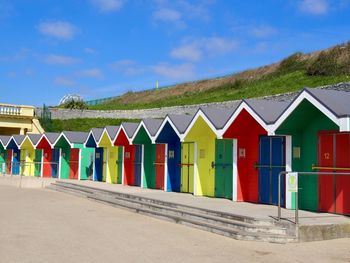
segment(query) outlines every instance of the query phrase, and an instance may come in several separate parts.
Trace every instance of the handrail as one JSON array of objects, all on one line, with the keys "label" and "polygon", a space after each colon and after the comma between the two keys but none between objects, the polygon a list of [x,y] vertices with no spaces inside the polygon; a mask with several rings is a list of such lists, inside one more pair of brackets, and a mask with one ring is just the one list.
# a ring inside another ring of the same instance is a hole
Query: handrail
[{"label": "handrail", "polygon": [[312,170],[337,170],[350,171],[350,168],[346,167],[328,167],[316,166],[312,166]]},{"label": "handrail", "polygon": [[[281,176],[283,175],[285,176],[290,173],[297,173],[297,180],[300,174],[305,175],[341,175],[350,176],[350,172],[301,172],[285,171],[281,171],[278,175],[278,218],[279,222],[281,219]],[[298,202],[298,192],[297,190],[295,197],[295,224],[297,225],[299,224],[299,220],[298,209],[299,211]]]},{"label": "handrail", "polygon": [[283,165],[285,166],[273,165],[266,165],[254,164],[254,168],[284,168],[287,166]]}]

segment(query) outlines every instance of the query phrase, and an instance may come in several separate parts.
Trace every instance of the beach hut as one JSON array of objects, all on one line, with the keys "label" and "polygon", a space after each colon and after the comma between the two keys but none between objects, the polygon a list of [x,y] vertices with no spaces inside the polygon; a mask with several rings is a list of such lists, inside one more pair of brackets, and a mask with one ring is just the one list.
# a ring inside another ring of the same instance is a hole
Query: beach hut
[{"label": "beach hut", "polygon": [[[248,99],[242,101],[237,108],[224,127],[223,140],[217,140],[215,167],[215,183],[216,187],[215,195],[221,197],[228,197],[231,193],[233,201],[242,201],[269,204],[278,204],[278,176],[279,172],[290,168],[291,159],[286,157],[285,144],[290,144],[290,139],[283,136],[269,136],[272,124],[276,121],[277,117],[286,109],[289,103],[287,102],[262,99]],[[282,178],[281,185],[282,192],[281,197],[282,205],[285,205],[285,187],[284,178]],[[228,144],[225,144],[226,138],[230,140]]]},{"label": "beach hut", "polygon": [[[195,195],[200,195],[215,197],[215,157],[216,139],[222,139],[223,128],[235,109],[235,107],[225,108],[203,107],[198,110],[191,121],[184,134],[182,148],[182,184],[181,191],[192,193]],[[187,180],[188,184],[185,183]]]},{"label": "beach hut", "polygon": [[93,148],[95,152],[94,162],[93,169],[93,180],[96,181],[106,181],[106,166],[104,162],[103,163],[104,150],[102,147],[98,147],[98,142],[99,142],[104,130],[103,128],[94,128],[92,129],[91,129],[87,138],[84,144],[84,147],[91,148]]},{"label": "beach hut", "polygon": [[287,109],[283,112],[274,125],[273,129],[275,134],[286,135],[292,135],[292,144],[287,148],[287,152],[292,156],[292,170],[302,172],[334,172],[334,175],[299,175],[299,207],[302,209],[350,215],[350,176],[336,174],[339,172],[350,172],[350,108],[349,104],[350,98],[350,92],[322,89],[307,89],[300,92]]},{"label": "beach hut", "polygon": [[138,123],[133,123],[123,122],[120,127],[114,141],[114,145],[119,147],[118,154],[119,154],[118,159],[119,160],[118,165],[118,183],[122,183],[124,185],[128,185],[132,186],[136,185],[135,180],[134,171],[135,173],[135,166],[138,166],[138,164],[135,164],[135,160],[136,154],[135,156],[137,146],[132,144],[132,138],[138,126]]},{"label": "beach hut", "polygon": [[22,142],[19,146],[21,153],[21,159],[22,167],[21,174],[27,176],[33,176],[40,177],[41,175],[41,166],[42,150],[38,149],[35,149],[35,145],[37,144],[40,139],[42,135],[40,134],[27,134]]},{"label": "beach hut", "polygon": [[[112,143],[114,142],[120,126],[106,126],[103,130],[102,134],[100,138],[97,142],[97,147],[102,148],[104,153],[103,156],[103,162],[106,168],[106,183],[116,183],[121,180],[122,174],[118,175],[118,170],[119,162],[118,164],[119,156],[119,150],[123,150],[120,147],[120,149]],[[121,178],[118,180],[119,176]]]},{"label": "beach hut", "polygon": [[3,135],[4,136],[0,136],[0,157],[1,173],[6,174],[11,174],[12,168],[12,150],[10,149],[6,149],[6,145],[7,145],[11,138],[11,136],[7,136]]},{"label": "beach hut", "polygon": [[[164,167],[158,168],[158,164],[165,162],[159,159],[164,159],[166,150],[164,144],[160,145],[153,144],[153,138],[156,134],[163,120],[157,119],[143,119],[140,123],[132,138],[132,143],[136,145],[135,152],[135,166],[134,175],[135,185],[137,185],[145,188],[160,189],[164,189]],[[161,169],[163,170],[156,173],[157,169]],[[158,162],[160,163],[156,162],[156,157]]]},{"label": "beach hut", "polygon": [[86,180],[92,177],[93,170],[94,152],[94,148],[85,148],[84,144],[89,134],[85,132],[63,131],[58,139],[55,144],[55,148],[60,148],[60,179],[73,179]]},{"label": "beach hut", "polygon": [[7,151],[8,150],[12,150],[12,159],[11,164],[12,162],[12,168],[11,173],[14,175],[18,175],[20,174],[21,166],[21,152],[19,146],[23,141],[25,137],[25,135],[12,135],[6,146]]},{"label": "beach hut", "polygon": [[42,151],[42,162],[41,173],[42,171],[41,177],[47,177],[58,178],[59,176],[60,151],[59,150],[54,148],[56,141],[59,137],[61,133],[55,133],[47,132],[49,133],[44,133],[37,143],[35,147],[37,149],[43,150]]},{"label": "beach hut", "polygon": [[[181,192],[181,185],[183,184],[187,186],[190,184],[189,181],[193,181],[193,177],[189,176],[189,174],[193,174],[193,166],[190,166],[190,159],[188,159],[189,154],[184,155],[184,163],[182,163],[181,157],[182,147],[181,140],[183,140],[184,133],[186,129],[190,123],[194,115],[184,115],[168,114],[162,123],[156,135],[155,134],[154,142],[158,144],[158,145],[165,144],[167,149],[167,158],[158,158],[157,163],[159,163],[157,172],[162,172],[162,166],[166,167],[165,168],[165,191]],[[181,180],[181,166],[186,174],[185,178],[183,182]],[[185,147],[188,150],[187,144]]]}]

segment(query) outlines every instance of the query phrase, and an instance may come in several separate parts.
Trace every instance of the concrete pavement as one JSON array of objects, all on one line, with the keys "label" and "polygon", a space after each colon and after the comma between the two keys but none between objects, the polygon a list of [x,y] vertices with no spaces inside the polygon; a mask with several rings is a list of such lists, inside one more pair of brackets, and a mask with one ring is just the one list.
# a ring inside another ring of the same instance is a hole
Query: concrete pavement
[{"label": "concrete pavement", "polygon": [[350,239],[342,239],[317,242],[289,244],[284,245],[254,242],[238,241],[217,235],[175,224],[108,206],[77,197],[44,189],[23,189],[7,186],[0,186],[0,262],[151,262],[307,262],[350,262]]}]

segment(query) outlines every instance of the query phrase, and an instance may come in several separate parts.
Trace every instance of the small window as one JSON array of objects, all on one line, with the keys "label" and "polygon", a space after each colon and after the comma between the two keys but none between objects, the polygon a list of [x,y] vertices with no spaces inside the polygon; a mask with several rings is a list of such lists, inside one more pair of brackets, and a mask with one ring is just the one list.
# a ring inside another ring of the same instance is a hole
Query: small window
[{"label": "small window", "polygon": [[96,153],[96,159],[100,159],[100,153]]},{"label": "small window", "polygon": [[301,155],[301,151],[300,147],[293,147],[293,158],[298,159],[300,159]]},{"label": "small window", "polygon": [[205,158],[205,149],[200,149],[199,155],[199,159],[200,157],[201,159]]},{"label": "small window", "polygon": [[239,148],[239,157],[241,158],[245,158],[246,156],[246,149],[244,148]]},{"label": "small window", "polygon": [[130,159],[130,152],[125,152],[125,157],[126,159]]},{"label": "small window", "polygon": [[170,150],[169,153],[169,159],[174,159],[175,155],[174,150]]}]

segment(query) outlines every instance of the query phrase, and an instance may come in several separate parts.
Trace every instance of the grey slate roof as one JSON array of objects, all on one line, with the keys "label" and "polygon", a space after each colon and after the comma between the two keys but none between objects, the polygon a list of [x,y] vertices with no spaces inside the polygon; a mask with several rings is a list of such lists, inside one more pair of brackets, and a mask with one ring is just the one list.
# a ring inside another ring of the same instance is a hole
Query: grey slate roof
[{"label": "grey slate roof", "polygon": [[339,118],[344,117],[349,117],[350,115],[350,92],[344,91],[325,89],[315,89],[305,88],[307,89],[303,89],[310,94],[317,100],[331,111],[335,115]]},{"label": "grey slate roof", "polygon": [[11,138],[11,136],[1,135],[0,137],[0,141],[4,148],[6,145],[7,145]]},{"label": "grey slate roof", "polygon": [[158,119],[144,119],[142,120],[144,124],[151,136],[155,136],[163,121],[164,120]]},{"label": "grey slate roof", "polygon": [[49,133],[45,133],[45,135],[47,139],[51,144],[55,143],[55,142],[60,135],[60,133],[59,133],[47,132]]},{"label": "grey slate roof", "polygon": [[187,128],[191,122],[193,118],[193,115],[183,115],[173,114],[169,114],[167,115],[176,128],[180,134],[184,134]]},{"label": "grey slate roof", "polygon": [[42,134],[27,134],[27,135],[32,143],[35,145],[38,143],[42,136]]},{"label": "grey slate roof", "polygon": [[103,133],[103,128],[93,128],[92,127],[91,132],[93,135],[97,143],[98,140],[99,141]]},{"label": "grey slate roof", "polygon": [[118,131],[120,127],[121,126],[107,126],[105,127],[108,134],[112,141],[114,141]]},{"label": "grey slate roof", "polygon": [[133,123],[127,122],[123,122],[122,125],[129,139],[131,139],[135,132],[139,124],[140,123]]},{"label": "grey slate roof", "polygon": [[20,146],[23,141],[24,141],[25,137],[25,135],[13,135],[13,138],[15,142],[17,145],[18,146]]},{"label": "grey slate roof", "polygon": [[252,109],[266,124],[270,124],[274,123],[277,119],[286,109],[289,105],[291,103],[284,101],[277,101],[262,99],[246,99],[248,100],[244,100]]},{"label": "grey slate roof", "polygon": [[230,108],[206,107],[202,107],[200,108],[205,115],[209,119],[216,129],[222,129],[230,118],[239,104],[237,101],[237,104]]},{"label": "grey slate roof", "polygon": [[66,136],[70,143],[77,144],[83,144],[86,140],[88,136],[88,133],[84,132],[67,131],[63,131],[63,134]]}]

